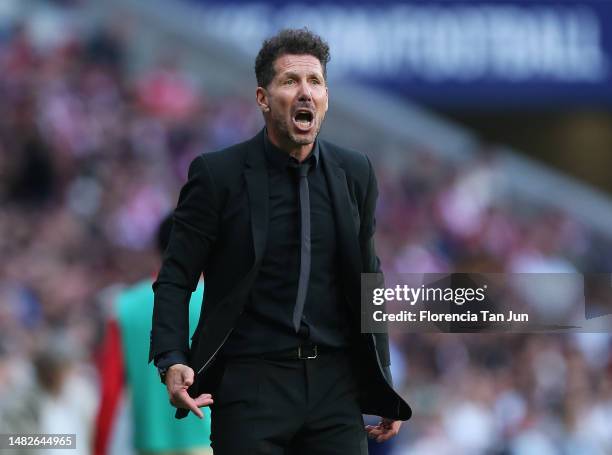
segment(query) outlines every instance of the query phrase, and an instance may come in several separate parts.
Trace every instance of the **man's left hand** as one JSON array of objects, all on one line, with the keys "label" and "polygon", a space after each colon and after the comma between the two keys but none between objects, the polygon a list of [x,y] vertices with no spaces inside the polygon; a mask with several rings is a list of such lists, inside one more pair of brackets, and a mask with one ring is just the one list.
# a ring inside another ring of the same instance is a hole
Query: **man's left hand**
[{"label": "man's left hand", "polygon": [[386,441],[397,435],[401,426],[402,421],[383,418],[377,425],[367,425],[365,428],[369,438],[374,439],[379,443]]}]

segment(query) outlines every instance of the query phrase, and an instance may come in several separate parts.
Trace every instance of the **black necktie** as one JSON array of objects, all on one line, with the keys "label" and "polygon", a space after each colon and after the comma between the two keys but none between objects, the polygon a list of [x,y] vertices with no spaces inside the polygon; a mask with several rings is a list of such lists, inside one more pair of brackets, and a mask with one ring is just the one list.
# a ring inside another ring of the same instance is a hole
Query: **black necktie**
[{"label": "black necktie", "polygon": [[309,280],[311,264],[311,235],[310,210],[309,189],[307,176],[311,164],[303,163],[298,167],[299,173],[299,198],[300,202],[301,234],[300,267],[298,287],[296,301],[293,316],[293,325],[296,332],[299,332],[301,319],[302,317]]}]

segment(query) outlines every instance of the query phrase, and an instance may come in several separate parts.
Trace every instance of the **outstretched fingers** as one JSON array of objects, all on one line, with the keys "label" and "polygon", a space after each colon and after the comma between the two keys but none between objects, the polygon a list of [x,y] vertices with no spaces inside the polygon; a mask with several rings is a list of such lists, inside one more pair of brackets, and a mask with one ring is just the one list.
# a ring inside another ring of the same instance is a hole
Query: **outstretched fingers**
[{"label": "outstretched fingers", "polygon": [[188,409],[201,419],[205,416],[199,408],[213,404],[212,396],[209,394],[202,394],[195,399],[190,396],[187,389],[194,383],[194,372],[190,367],[183,365],[177,365],[170,368],[166,380],[167,388],[169,393],[170,403],[174,406],[178,408]]},{"label": "outstretched fingers", "polygon": [[370,439],[376,439],[376,441],[380,443],[388,440],[397,435],[399,431],[401,425],[401,421],[394,421],[387,419],[383,419],[379,424],[375,425],[367,425],[365,429]]},{"label": "outstretched fingers", "polygon": [[[203,404],[207,402],[202,399],[202,395],[196,399],[193,399],[188,393],[186,388],[179,390],[176,396],[176,407],[189,409],[197,416],[202,420],[204,416],[202,412],[199,408],[199,406],[206,406],[209,404]],[[213,401],[210,398],[207,399],[211,402]]]}]

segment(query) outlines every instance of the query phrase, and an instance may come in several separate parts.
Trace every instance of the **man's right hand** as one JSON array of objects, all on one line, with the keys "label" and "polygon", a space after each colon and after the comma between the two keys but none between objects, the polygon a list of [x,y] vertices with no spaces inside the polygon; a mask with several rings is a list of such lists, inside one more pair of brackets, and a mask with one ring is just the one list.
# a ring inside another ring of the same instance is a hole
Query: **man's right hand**
[{"label": "man's right hand", "polygon": [[194,380],[195,375],[193,369],[186,365],[180,364],[174,364],[167,370],[165,381],[171,404],[177,408],[189,409],[202,420],[203,414],[199,408],[211,405],[213,401],[211,394],[202,394],[195,399],[190,396],[187,391],[188,387],[192,385]]}]

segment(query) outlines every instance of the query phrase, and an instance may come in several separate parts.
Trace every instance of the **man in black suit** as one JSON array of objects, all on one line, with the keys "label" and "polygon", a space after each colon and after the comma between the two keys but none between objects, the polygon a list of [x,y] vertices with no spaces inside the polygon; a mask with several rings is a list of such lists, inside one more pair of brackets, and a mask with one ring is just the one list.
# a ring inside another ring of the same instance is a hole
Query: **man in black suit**
[{"label": "man in black suit", "polygon": [[[376,181],[369,158],[316,138],[328,107],[326,76],[329,48],[321,38],[306,30],[285,30],[263,43],[254,65],[258,84],[256,98],[265,120],[265,128],[252,139],[218,152],[198,156],[190,165],[188,181],[182,189],[174,216],[172,236],[156,283],[150,361],[154,359],[179,418],[191,411],[201,417],[200,406],[212,406],[212,444],[215,454],[367,454],[366,433],[382,442],[397,434],[402,420],[409,419],[412,410],[392,389],[387,335],[360,333],[360,274],[381,272],[374,248]],[[188,301],[203,271],[206,285],[202,314],[190,347],[188,341]],[[362,412],[383,417],[378,425],[363,428]]]}]

